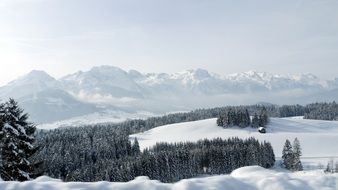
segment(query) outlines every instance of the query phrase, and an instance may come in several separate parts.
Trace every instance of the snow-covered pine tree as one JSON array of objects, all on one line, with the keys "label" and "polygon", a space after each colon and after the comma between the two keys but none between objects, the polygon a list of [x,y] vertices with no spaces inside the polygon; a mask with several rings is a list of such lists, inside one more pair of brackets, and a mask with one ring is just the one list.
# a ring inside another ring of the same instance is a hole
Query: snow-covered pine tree
[{"label": "snow-covered pine tree", "polygon": [[257,114],[255,113],[252,120],[251,125],[253,128],[258,128],[259,126],[259,119]]},{"label": "snow-covered pine tree", "polygon": [[131,149],[132,153],[130,153],[134,156],[136,156],[140,154],[140,150],[139,143],[136,137],[135,137],[133,145],[132,144]]},{"label": "snow-covered pine tree", "polygon": [[[3,144],[3,140],[4,134],[3,130],[4,122],[4,104],[2,103],[0,103],[0,150],[2,150]],[[4,173],[1,154],[0,155],[0,176],[2,176],[6,173]]]},{"label": "snow-covered pine tree", "polygon": [[334,173],[334,162],[332,158],[328,161],[328,162],[327,166],[325,170],[325,172],[332,173]]},{"label": "snow-covered pine tree", "polygon": [[293,152],[291,144],[289,140],[287,139],[283,148],[282,154],[283,164],[284,167],[289,170],[292,169],[293,163]]},{"label": "snow-covered pine tree", "polygon": [[300,157],[302,154],[299,140],[296,137],[293,142],[293,146],[292,144],[293,150],[293,159],[292,170],[297,171],[302,171],[303,169],[302,163],[301,162]]},{"label": "snow-covered pine tree", "polygon": [[28,114],[24,114],[22,109],[18,105],[16,101],[12,99],[8,99],[10,100],[4,104],[2,111],[2,125],[1,129],[2,139],[1,155],[2,159],[2,170],[1,175],[2,179],[7,180],[25,181],[30,179],[35,176],[34,172],[36,165],[29,162],[29,158],[38,150],[33,145],[35,138],[34,139],[35,126],[27,122]]},{"label": "snow-covered pine tree", "polygon": [[239,110],[237,113],[238,121],[237,119],[238,125],[238,126],[242,128],[247,127],[246,116],[244,111],[243,110]]},{"label": "snow-covered pine tree", "polygon": [[246,127],[251,125],[251,121],[250,116],[248,109],[245,109],[245,119]]},{"label": "snow-covered pine tree", "polygon": [[223,120],[224,120],[222,115],[220,115],[217,119],[216,124],[217,122],[217,126],[219,126],[223,127],[224,125]]},{"label": "snow-covered pine tree", "polygon": [[259,118],[259,126],[264,127],[268,124],[269,120],[269,119],[266,108],[264,107],[263,107],[260,113]]}]

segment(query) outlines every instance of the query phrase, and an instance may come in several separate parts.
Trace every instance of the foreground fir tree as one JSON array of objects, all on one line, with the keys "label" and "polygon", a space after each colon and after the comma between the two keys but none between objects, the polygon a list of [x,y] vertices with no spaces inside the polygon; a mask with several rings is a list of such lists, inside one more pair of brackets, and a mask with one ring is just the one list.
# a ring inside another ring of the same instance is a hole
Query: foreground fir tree
[{"label": "foreground fir tree", "polygon": [[284,167],[289,170],[296,171],[302,171],[303,169],[303,167],[300,158],[301,154],[302,156],[301,150],[300,143],[298,139],[296,137],[295,139],[292,147],[290,141],[287,139],[284,146],[282,154],[283,164]]},{"label": "foreground fir tree", "polygon": [[282,153],[283,165],[286,169],[291,170],[292,168],[294,158],[292,157],[294,157],[293,153],[292,146],[289,140],[287,139],[283,148],[283,149]]},{"label": "foreground fir tree", "polygon": [[294,158],[293,163],[292,170],[297,171],[302,171],[303,169],[302,163],[301,162],[300,157],[302,154],[299,140],[296,137],[293,143],[293,160]]},{"label": "foreground fir tree", "polygon": [[18,105],[17,101],[11,99],[7,102],[1,106],[1,124],[0,128],[1,140],[1,150],[2,166],[1,177],[3,180],[20,181],[25,181],[30,179],[35,176],[34,172],[37,165],[30,162],[29,159],[37,150],[37,148],[33,146],[35,140],[34,135],[36,129],[35,126],[27,122],[28,117]]}]

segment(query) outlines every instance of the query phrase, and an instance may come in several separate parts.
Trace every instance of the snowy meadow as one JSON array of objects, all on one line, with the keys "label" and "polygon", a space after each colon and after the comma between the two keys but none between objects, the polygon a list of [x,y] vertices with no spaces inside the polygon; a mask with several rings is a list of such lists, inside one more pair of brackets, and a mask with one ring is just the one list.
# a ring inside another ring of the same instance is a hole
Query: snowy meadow
[{"label": "snowy meadow", "polygon": [[138,177],[131,181],[123,183],[117,182],[94,182],[90,183],[78,182],[70,182],[66,183],[59,180],[46,177],[40,177],[32,181],[22,182],[0,182],[0,189],[5,190],[40,190],[44,189],[53,190],[111,190],[113,189],[126,190],[205,190],[231,189],[232,190],[272,190],[270,189],[282,190],[337,190],[338,174],[325,174],[323,171],[319,170],[296,172],[292,173],[282,169],[272,170],[265,169],[257,166],[250,166],[241,168],[234,171],[229,175],[208,176],[182,180],[175,183],[162,183],[155,180],[151,180],[147,177]]}]

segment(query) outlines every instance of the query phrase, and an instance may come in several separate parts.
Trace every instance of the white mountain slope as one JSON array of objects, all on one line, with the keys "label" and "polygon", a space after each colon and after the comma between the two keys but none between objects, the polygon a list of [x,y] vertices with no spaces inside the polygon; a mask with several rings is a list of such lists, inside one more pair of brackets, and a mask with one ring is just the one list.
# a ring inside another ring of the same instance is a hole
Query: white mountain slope
[{"label": "white mountain slope", "polygon": [[93,67],[90,71],[86,72],[78,72],[74,74],[66,76],[60,79],[60,82],[65,90],[84,98],[86,97],[90,98],[96,95],[103,96],[107,96],[119,98],[125,97],[136,98],[141,98],[142,94],[139,86],[135,82],[128,74],[128,73],[116,67],[106,66],[102,66],[100,67]]},{"label": "white mountain slope", "polygon": [[44,90],[50,88],[55,88],[59,85],[58,84],[57,80],[52,77],[46,73],[47,72],[34,70],[29,73],[13,81],[2,87],[0,87],[0,97],[4,98],[13,97],[22,97],[36,93]]},{"label": "white mountain slope", "polygon": [[[2,100],[13,97],[23,103],[25,109],[29,110],[34,122],[47,122],[79,116],[100,111],[119,111],[127,109],[131,112],[137,112],[144,111],[159,114],[175,111],[184,111],[198,108],[228,105],[251,104],[258,102],[269,102],[277,104],[292,104],[296,103],[303,104],[318,101],[326,101],[337,100],[338,80],[324,81],[311,74],[293,75],[276,75],[268,73],[252,71],[224,76],[217,75],[202,69],[190,70],[170,74],[166,73],[141,73],[135,70],[125,71],[119,68],[111,66],[99,66],[87,71],[80,71],[57,80],[42,71],[34,71],[0,88],[0,96]],[[61,102],[67,102],[71,105],[76,105],[73,109],[69,108],[65,110],[60,108],[60,104],[45,101],[57,98]],[[44,110],[48,118],[39,117],[39,110]],[[38,110],[34,108],[34,103],[40,103]],[[101,109],[94,109],[90,107],[98,107]]]},{"label": "white mountain slope", "polygon": [[249,127],[244,129],[236,128],[228,128],[226,129],[216,126],[216,119],[211,119],[161,126],[142,133],[131,135],[132,139],[136,137],[139,141],[141,150],[154,145],[158,142],[174,142],[195,141],[206,138],[211,139],[219,137],[223,138],[236,137],[245,138],[254,137],[262,141],[265,140],[271,142],[277,157],[281,156],[283,146],[286,139],[292,140],[297,137],[300,140],[303,153],[303,158],[310,157],[338,157],[338,146],[338,121],[305,120],[299,117],[293,118],[272,118],[267,128],[267,134],[261,134],[255,129]]},{"label": "white mountain slope", "polygon": [[15,98],[19,103],[29,114],[32,121],[39,123],[65,119],[90,113],[100,110],[95,106],[78,100],[60,87],[60,82],[50,76],[46,73],[42,71],[36,71],[34,70],[26,75],[19,78],[15,80],[0,88],[0,96],[2,101],[3,101],[9,98]]},{"label": "white mountain slope", "polygon": [[52,89],[46,89],[42,91],[22,97],[18,98],[17,100],[20,104],[30,116],[30,120],[41,123],[46,122],[57,120],[63,120],[69,118],[83,115],[99,111],[100,109],[94,105],[79,101],[65,91],[58,89],[50,88]]},{"label": "white mountain slope", "polygon": [[250,72],[239,73],[228,75],[227,79],[234,81],[243,88],[254,92],[258,89],[263,90],[278,91],[294,89],[321,89],[326,85],[326,81],[321,81],[319,78],[312,74],[307,74],[293,75],[295,76],[289,75],[284,76],[282,75],[274,75],[266,72],[262,72],[248,71]]}]

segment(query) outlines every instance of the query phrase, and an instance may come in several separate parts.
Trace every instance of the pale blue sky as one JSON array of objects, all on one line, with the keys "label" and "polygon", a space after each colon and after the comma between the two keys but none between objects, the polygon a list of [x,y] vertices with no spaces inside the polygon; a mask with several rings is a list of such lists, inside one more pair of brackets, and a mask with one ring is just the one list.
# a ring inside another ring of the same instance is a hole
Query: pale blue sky
[{"label": "pale blue sky", "polygon": [[338,0],[286,0],[282,1],[216,0],[0,0],[0,66],[0,85],[34,69],[45,70],[56,78],[78,70],[87,70],[93,66],[100,65],[112,65],[126,69],[135,69],[144,72],[173,72],[195,68],[203,68],[221,74],[226,74],[251,70],[265,71],[280,74],[310,72],[327,79],[338,77]]}]

